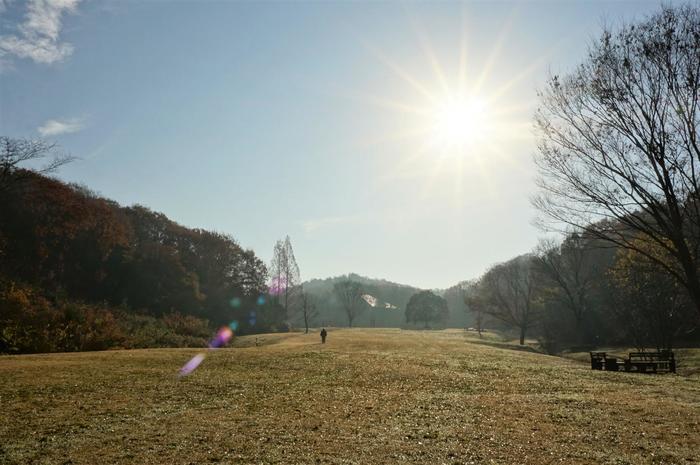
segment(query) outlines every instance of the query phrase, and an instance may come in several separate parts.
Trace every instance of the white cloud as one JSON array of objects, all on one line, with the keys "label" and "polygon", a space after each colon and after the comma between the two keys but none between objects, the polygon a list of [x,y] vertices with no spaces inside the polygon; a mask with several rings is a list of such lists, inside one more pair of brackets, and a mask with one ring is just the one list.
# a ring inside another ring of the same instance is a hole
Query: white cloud
[{"label": "white cloud", "polygon": [[81,0],[30,0],[27,5],[27,11],[24,18],[24,22],[17,27],[17,34],[0,36],[0,61],[7,55],[22,58],[28,58],[38,63],[49,64],[63,60],[73,52],[73,46],[69,43],[60,41],[60,34],[62,27],[62,16],[66,13],[72,13],[76,11],[78,5]]},{"label": "white cloud", "polygon": [[77,132],[84,128],[84,123],[81,119],[75,118],[70,119],[60,120],[49,120],[37,129],[42,137],[59,135]]}]

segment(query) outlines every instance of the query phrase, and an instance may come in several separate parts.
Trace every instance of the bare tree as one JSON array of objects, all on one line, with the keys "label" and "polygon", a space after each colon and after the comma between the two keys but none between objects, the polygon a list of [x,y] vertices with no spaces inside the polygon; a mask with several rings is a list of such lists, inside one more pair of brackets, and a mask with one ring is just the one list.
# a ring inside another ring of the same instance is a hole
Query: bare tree
[{"label": "bare tree", "polygon": [[478,281],[473,281],[466,284],[466,285],[462,290],[462,295],[465,306],[465,310],[472,313],[474,317],[474,320],[480,340],[482,338],[484,315],[484,304],[481,299],[481,296],[478,291]]},{"label": "bare tree", "polygon": [[300,297],[300,305],[305,327],[305,333],[308,334],[310,322],[314,320],[319,314],[317,309],[316,302],[313,296],[307,292],[302,290]]},{"label": "bare tree", "polygon": [[[13,175],[15,175],[21,166],[28,162],[45,159],[55,152],[57,145],[40,140],[16,139],[4,136],[0,136],[0,190],[8,188]],[[41,167],[35,168],[34,171],[39,173],[46,174],[53,172],[62,166],[75,160],[75,157],[64,155],[57,155],[50,159],[48,163]]]},{"label": "bare tree", "polygon": [[296,261],[289,236],[287,236],[284,241],[277,241],[273,250],[273,256],[270,268],[270,292],[285,309],[285,314],[287,319],[291,318],[298,308],[300,288],[300,273],[298,265]]},{"label": "bare tree", "polygon": [[[542,225],[549,228],[565,225],[639,253],[653,261],[682,284],[688,291],[696,307],[700,313],[700,282],[698,272],[700,256],[700,210],[699,195],[700,143],[698,136],[700,116],[700,11],[697,6],[687,5],[678,7],[666,7],[640,24],[624,26],[616,32],[607,29],[590,48],[586,60],[567,76],[551,75],[544,91],[540,93],[541,105],[536,115],[539,145],[535,160],[538,167],[540,195],[534,199],[534,205],[544,214]],[[656,247],[665,248],[672,261],[660,260],[646,251]]]},{"label": "bare tree", "polygon": [[560,292],[564,306],[570,311],[575,321],[577,333],[579,336],[583,320],[589,310],[589,298],[596,279],[600,277],[602,271],[596,266],[592,256],[594,251],[579,234],[571,234],[561,243],[557,243],[551,240],[541,240],[536,249],[535,254],[537,268],[549,283],[553,284]]},{"label": "bare tree", "polygon": [[523,346],[527,330],[535,324],[539,317],[539,309],[536,301],[535,290],[535,280],[533,275],[530,255],[525,255],[493,267],[482,277],[478,284],[478,296],[472,300],[472,305],[477,305],[481,307],[481,311],[519,330],[519,342]]},{"label": "bare tree", "polygon": [[348,319],[349,327],[352,327],[353,322],[356,318],[368,305],[362,297],[362,289],[360,283],[349,280],[335,282],[333,289],[337,298],[345,312]]},{"label": "bare tree", "polygon": [[284,285],[282,278],[283,269],[285,260],[284,256],[284,246],[282,240],[277,240],[273,248],[273,254],[269,269],[269,274],[270,282],[269,291],[278,304],[280,300],[280,295],[283,291]]},{"label": "bare tree", "polygon": [[298,310],[299,299],[299,295],[301,288],[301,280],[299,267],[297,263],[289,236],[286,236],[283,249],[285,258],[283,270],[283,278],[286,284],[284,292],[285,310],[287,312],[288,318]]}]

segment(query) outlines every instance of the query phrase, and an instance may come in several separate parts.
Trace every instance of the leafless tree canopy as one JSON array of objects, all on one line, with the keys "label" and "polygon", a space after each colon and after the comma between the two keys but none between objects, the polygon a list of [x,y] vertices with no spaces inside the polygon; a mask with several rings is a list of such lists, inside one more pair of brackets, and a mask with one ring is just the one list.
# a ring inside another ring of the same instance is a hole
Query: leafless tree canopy
[{"label": "leafless tree canopy", "polygon": [[[4,136],[0,136],[0,189],[7,188],[10,180],[10,175],[16,172],[25,163],[35,160],[41,160],[50,157],[56,150],[56,144],[46,142],[39,140],[15,139]],[[74,157],[66,155],[53,156],[43,167],[36,168],[33,170],[40,173],[47,174],[55,171],[60,167],[74,160]],[[17,180],[17,175],[13,179]]]},{"label": "leafless tree canopy", "polygon": [[496,265],[487,271],[476,286],[476,291],[468,302],[472,305],[481,306],[482,312],[504,322],[520,330],[520,345],[524,344],[527,330],[536,323],[539,316],[539,310],[536,300],[536,282],[532,267],[532,257],[527,254],[504,263]]},{"label": "leafless tree canopy", "polygon": [[271,286],[272,294],[276,296],[285,309],[286,318],[290,319],[298,309],[299,303],[301,280],[299,267],[296,261],[290,238],[287,236],[284,241],[277,241],[273,251],[273,258],[271,264],[269,273],[272,281]]},{"label": "leafless tree canopy", "polygon": [[304,323],[305,329],[305,333],[308,333],[310,324],[319,314],[317,307],[316,300],[314,296],[303,290],[303,286],[300,295],[300,306]]},{"label": "leafless tree canopy", "polygon": [[467,283],[462,287],[462,298],[465,305],[466,311],[472,313],[479,337],[482,338],[484,319],[484,304],[479,293],[479,280],[475,280]]},{"label": "leafless tree canopy", "polygon": [[564,242],[558,243],[551,240],[541,240],[535,251],[537,269],[549,284],[560,290],[564,306],[570,310],[577,324],[580,325],[588,309],[588,299],[596,280],[600,276],[601,268],[597,267],[592,257],[594,251],[581,236],[573,234],[567,237]]},{"label": "leafless tree canopy", "polygon": [[352,327],[353,322],[365,309],[368,306],[362,297],[362,289],[360,283],[348,279],[343,281],[336,282],[333,289],[336,297],[344,310],[348,319],[349,327]]},{"label": "leafless tree canopy", "polygon": [[540,142],[535,160],[538,167],[540,195],[533,202],[543,214],[542,223],[545,227],[574,227],[645,255],[647,248],[638,246],[641,240],[666,251],[669,260],[649,256],[685,286],[700,310],[700,282],[698,278],[700,215],[698,198],[700,151],[698,139],[700,72],[700,11],[696,6],[665,8],[642,23],[622,27],[616,33],[606,29],[600,39],[591,46],[586,60],[573,72],[565,76],[552,75],[540,97],[542,103],[535,118]]}]

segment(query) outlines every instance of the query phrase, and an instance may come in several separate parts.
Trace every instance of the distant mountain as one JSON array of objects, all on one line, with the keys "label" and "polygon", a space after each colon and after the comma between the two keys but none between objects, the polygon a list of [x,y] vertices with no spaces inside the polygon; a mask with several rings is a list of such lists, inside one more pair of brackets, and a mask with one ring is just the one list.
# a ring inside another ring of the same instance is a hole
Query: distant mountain
[{"label": "distant mountain", "polygon": [[[361,284],[367,305],[366,310],[354,321],[354,326],[365,327],[401,327],[406,326],[405,315],[405,308],[412,295],[423,290],[412,286],[398,283],[383,279],[371,278],[359,275],[355,273],[323,279],[313,279],[303,283],[304,290],[314,296],[319,312],[318,324],[329,326],[347,326],[347,318],[333,291],[334,284],[348,279]],[[450,316],[447,323],[447,327],[465,327],[471,325],[472,318],[465,311],[461,290],[463,282],[444,290],[432,290],[437,294],[442,296],[447,300]]]}]

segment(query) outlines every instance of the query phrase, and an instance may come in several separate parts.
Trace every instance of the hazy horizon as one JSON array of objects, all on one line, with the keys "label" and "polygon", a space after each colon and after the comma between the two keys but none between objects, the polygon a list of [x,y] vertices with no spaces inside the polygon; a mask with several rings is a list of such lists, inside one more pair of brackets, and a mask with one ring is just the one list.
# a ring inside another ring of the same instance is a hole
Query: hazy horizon
[{"label": "hazy horizon", "polygon": [[547,72],[567,71],[583,59],[587,43],[600,33],[602,23],[629,21],[657,10],[660,2],[339,3],[207,3],[205,9],[195,2],[87,2],[68,0],[42,10],[33,2],[0,2],[0,125],[4,136],[33,138],[43,136],[80,160],[61,169],[57,178],[82,184],[124,205],[142,204],[186,226],[226,232],[269,263],[275,240],[290,235],[304,281],[354,273],[426,289],[445,288],[480,275],[491,265],[532,250],[540,234],[531,223],[536,214],[528,201],[534,191],[531,119]]}]

